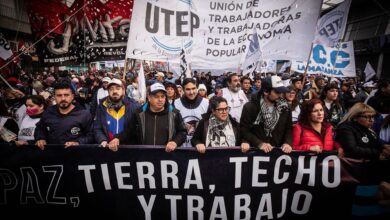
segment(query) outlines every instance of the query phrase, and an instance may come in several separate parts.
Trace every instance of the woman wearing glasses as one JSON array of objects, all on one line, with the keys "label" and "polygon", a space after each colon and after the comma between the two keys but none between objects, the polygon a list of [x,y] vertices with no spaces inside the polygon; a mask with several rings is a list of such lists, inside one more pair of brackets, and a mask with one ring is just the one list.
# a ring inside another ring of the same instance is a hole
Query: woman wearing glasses
[{"label": "woman wearing glasses", "polygon": [[357,159],[383,159],[389,157],[390,153],[390,145],[382,145],[380,141],[378,136],[371,128],[373,124],[376,111],[370,106],[366,104],[360,103],[356,103],[348,112],[343,118],[340,123],[336,130],[336,141],[341,145],[344,150],[344,156]]},{"label": "woman wearing glasses", "polygon": [[[226,98],[214,96],[210,101],[209,105],[211,112],[206,113],[200,121],[196,129],[191,142],[194,147],[196,147],[197,151],[201,153],[205,153],[207,147],[223,147],[240,146],[241,140],[239,130],[239,124],[231,117],[229,113],[230,107],[229,108]],[[249,148],[249,143],[242,143],[241,148],[246,152]]]}]

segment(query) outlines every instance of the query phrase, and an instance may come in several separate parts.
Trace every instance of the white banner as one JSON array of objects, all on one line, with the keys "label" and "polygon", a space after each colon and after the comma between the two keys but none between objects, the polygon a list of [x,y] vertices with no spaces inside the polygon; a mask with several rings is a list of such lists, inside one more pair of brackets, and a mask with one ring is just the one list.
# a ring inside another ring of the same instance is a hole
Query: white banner
[{"label": "white banner", "polygon": [[309,56],[310,44],[314,38],[315,27],[322,1],[318,0],[280,0],[276,1],[262,0],[239,0],[235,1],[215,0],[147,0],[143,1],[139,0],[134,3],[126,56],[130,58],[148,60],[167,61],[173,63],[179,63],[179,55],[182,47],[189,54],[187,61],[191,63],[192,69],[227,69],[232,68],[237,69],[239,65],[243,63],[249,44],[248,38],[252,39],[252,29],[256,27],[264,59],[304,60]]},{"label": "white banner", "polygon": [[316,33],[314,43],[320,44],[331,47],[335,45],[340,41],[344,35],[345,29],[347,22],[348,15],[351,2],[351,0],[346,0],[335,8],[324,15],[318,20],[316,29]]},{"label": "white banner", "polygon": [[276,73],[277,66],[277,62],[274,60],[270,60],[266,59],[268,60],[263,60],[259,62],[259,66],[261,67],[256,68],[262,73],[267,73],[271,72],[272,73]]},{"label": "white banner", "polygon": [[13,54],[9,44],[6,39],[5,39],[1,33],[0,34],[0,58],[3,58],[1,59],[6,60],[12,56],[12,54]]},{"label": "white banner", "polygon": [[[318,44],[314,44],[310,63],[307,72],[309,74],[316,74],[320,73],[326,75],[336,77],[356,77],[356,72],[354,54],[353,41],[346,42],[342,43],[340,49],[333,47],[326,47],[322,45]],[[291,68],[294,71],[303,73],[306,66],[306,62],[293,61]]]}]

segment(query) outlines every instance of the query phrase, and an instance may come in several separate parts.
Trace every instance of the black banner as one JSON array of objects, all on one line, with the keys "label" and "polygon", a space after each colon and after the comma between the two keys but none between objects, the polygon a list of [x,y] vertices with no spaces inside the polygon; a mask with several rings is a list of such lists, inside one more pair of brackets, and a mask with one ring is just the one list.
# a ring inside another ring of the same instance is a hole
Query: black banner
[{"label": "black banner", "polygon": [[179,149],[171,153],[166,153],[163,148],[152,148],[143,146],[133,147],[121,147],[117,153],[107,149],[90,146],[82,146],[65,149],[61,146],[47,146],[43,152],[34,146],[19,147],[3,145],[0,148],[0,213],[16,217],[43,218],[55,218],[50,213],[62,217],[93,217],[115,219],[314,219],[318,218],[341,219],[349,219],[355,201],[354,197],[356,186],[360,184],[377,184],[381,181],[390,179],[390,161],[360,162],[339,159],[336,155],[326,153],[315,155],[302,152],[293,152],[287,155],[277,149],[268,154],[258,151],[252,151],[245,154],[240,152],[239,148],[230,148],[208,149],[205,154],[200,154],[193,149]]}]

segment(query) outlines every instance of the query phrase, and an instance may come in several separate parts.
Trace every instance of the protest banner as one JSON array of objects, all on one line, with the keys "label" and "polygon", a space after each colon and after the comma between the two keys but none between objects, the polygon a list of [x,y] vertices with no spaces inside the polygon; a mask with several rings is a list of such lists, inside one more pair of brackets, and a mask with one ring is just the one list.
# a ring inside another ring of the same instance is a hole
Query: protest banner
[{"label": "protest banner", "polygon": [[[340,44],[340,48],[334,47],[328,47],[318,44],[314,45],[313,48],[311,57],[307,71],[308,74],[322,74],[333,77],[356,77],[356,71],[354,53],[353,42],[349,41]],[[292,70],[298,72],[303,73],[305,69],[307,62],[293,61],[291,67]]]},{"label": "protest banner", "polygon": [[389,161],[379,161],[357,165],[341,159],[331,153],[324,153],[316,155],[304,152],[293,152],[288,155],[277,149],[267,154],[260,151],[253,151],[243,154],[239,148],[212,148],[207,150],[205,154],[199,154],[193,149],[179,149],[171,153],[166,153],[163,148],[153,148],[145,146],[123,146],[116,152],[94,146],[82,146],[66,149],[59,145],[47,146],[43,151],[34,146],[19,147],[2,145],[0,149],[0,209],[2,214],[10,213],[16,218],[26,216],[33,218],[54,218],[50,213],[63,217],[94,217],[114,219],[290,219],[312,219],[320,217],[349,219],[354,200],[356,184],[377,184],[383,180],[389,180]]}]

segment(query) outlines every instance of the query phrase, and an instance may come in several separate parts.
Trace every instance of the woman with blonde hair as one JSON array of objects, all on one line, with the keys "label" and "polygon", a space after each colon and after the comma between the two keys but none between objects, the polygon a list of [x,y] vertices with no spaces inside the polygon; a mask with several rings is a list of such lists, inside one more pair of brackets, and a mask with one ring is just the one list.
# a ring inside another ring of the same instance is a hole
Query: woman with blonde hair
[{"label": "woman with blonde hair", "polygon": [[376,111],[370,106],[366,104],[358,102],[354,105],[343,118],[340,123],[336,130],[336,136],[335,140],[340,144],[344,150],[344,156],[356,159],[382,159],[386,158],[390,156],[390,145],[384,144],[386,145],[381,144],[378,136],[371,128],[373,124]]}]

